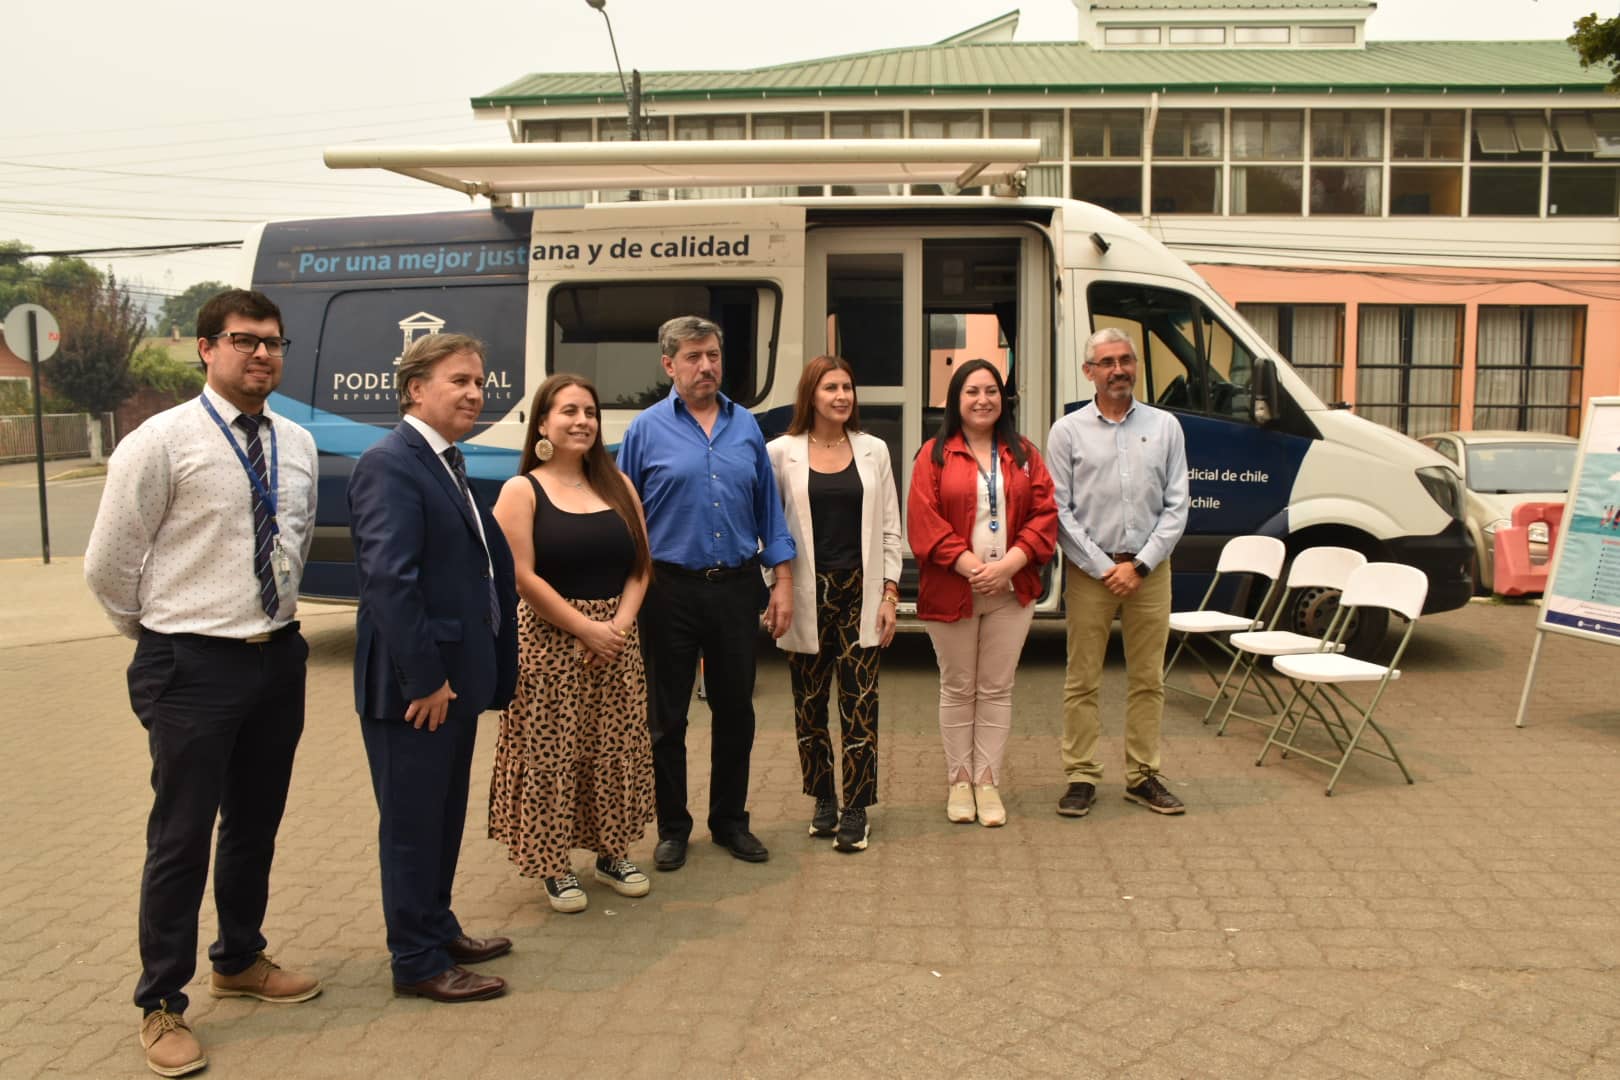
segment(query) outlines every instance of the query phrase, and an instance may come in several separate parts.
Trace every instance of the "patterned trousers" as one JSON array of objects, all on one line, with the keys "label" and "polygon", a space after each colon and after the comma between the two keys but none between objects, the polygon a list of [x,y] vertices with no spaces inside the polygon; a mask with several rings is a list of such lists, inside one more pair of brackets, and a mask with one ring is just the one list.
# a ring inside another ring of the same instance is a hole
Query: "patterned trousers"
[{"label": "patterned trousers", "polygon": [[816,573],[818,652],[787,654],[795,706],[795,726],[805,794],[821,798],[834,798],[833,763],[828,714],[832,680],[836,673],[841,727],[843,804],[847,807],[865,807],[876,803],[878,712],[877,691],[880,649],[859,646],[859,631],[863,582],[859,568]]}]

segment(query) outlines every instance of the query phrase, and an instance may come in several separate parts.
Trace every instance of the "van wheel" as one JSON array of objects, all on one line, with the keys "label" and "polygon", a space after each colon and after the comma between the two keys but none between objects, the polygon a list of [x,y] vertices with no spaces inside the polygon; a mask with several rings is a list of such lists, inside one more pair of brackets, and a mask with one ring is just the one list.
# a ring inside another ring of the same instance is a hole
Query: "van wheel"
[{"label": "van wheel", "polygon": [[[1314,637],[1323,637],[1339,608],[1340,592],[1334,588],[1299,589],[1290,599],[1288,610],[1284,612],[1279,624],[1280,628]],[[1388,630],[1388,611],[1381,609],[1364,609],[1356,613],[1345,636],[1346,654],[1358,659],[1371,660],[1376,656]]]}]

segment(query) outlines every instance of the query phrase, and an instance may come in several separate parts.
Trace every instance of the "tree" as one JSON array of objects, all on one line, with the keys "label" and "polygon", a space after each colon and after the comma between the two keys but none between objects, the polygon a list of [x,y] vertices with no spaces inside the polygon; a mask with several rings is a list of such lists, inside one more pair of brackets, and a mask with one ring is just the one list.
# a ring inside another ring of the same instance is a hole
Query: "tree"
[{"label": "tree", "polygon": [[216,281],[206,281],[192,285],[180,294],[165,301],[156,319],[155,332],[160,335],[167,335],[173,326],[182,337],[192,336],[195,332],[198,312],[205,302],[218,293],[230,288],[227,284]]},{"label": "tree", "polygon": [[1574,23],[1575,33],[1565,40],[1577,52],[1583,69],[1596,65],[1606,65],[1613,74],[1609,86],[1609,90],[1620,92],[1620,15],[1603,20],[1594,12],[1583,17]]},{"label": "tree", "polygon": [[171,394],[178,399],[190,398],[200,392],[205,382],[205,375],[196,364],[184,362],[173,357],[167,349],[159,344],[150,344],[136,352],[129,365],[130,374],[138,385]]},{"label": "tree", "polygon": [[48,376],[53,389],[93,414],[113,410],[135,390],[135,382],[130,373],[130,359],[145,332],[145,317],[139,305],[110,271],[103,277],[97,274],[93,283],[83,283],[69,289],[47,290],[45,302],[61,325],[62,337],[59,353],[49,364]]}]

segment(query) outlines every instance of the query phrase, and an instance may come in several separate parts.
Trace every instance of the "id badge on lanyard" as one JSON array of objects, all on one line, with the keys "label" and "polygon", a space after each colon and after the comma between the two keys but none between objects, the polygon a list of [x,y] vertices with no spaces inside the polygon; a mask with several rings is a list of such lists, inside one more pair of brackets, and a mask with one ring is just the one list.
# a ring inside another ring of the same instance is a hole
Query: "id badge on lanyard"
[{"label": "id badge on lanyard", "polygon": [[253,468],[246,454],[206,395],[200,395],[199,400],[232,449],[244,470],[254,492],[268,511],[271,534],[270,564],[275,578],[278,593],[285,596],[292,592],[292,567],[291,560],[281,541],[277,512],[279,466],[276,434],[273,424],[269,430],[270,452],[269,483],[268,488]]}]

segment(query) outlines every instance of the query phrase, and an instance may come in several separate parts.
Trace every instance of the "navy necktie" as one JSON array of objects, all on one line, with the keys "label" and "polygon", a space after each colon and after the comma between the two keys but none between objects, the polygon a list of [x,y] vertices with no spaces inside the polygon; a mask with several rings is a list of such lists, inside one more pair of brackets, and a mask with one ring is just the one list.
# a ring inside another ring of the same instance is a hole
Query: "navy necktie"
[{"label": "navy necktie", "polygon": [[[269,507],[260,496],[258,487],[253,487],[251,492],[254,523],[254,547],[253,562],[262,607],[267,616],[274,618],[279,610],[279,597],[271,562],[271,552],[273,537]],[[260,417],[243,413],[237,416],[235,423],[246,435],[246,451],[250,467],[265,491],[270,490],[260,435]]]},{"label": "navy necktie", "polygon": [[[451,445],[443,453],[443,457],[450,467],[463,499],[467,504],[470,513],[477,516],[477,507],[472,498],[466,472],[465,459],[458,447]],[[500,605],[493,578],[486,573],[486,580],[488,584],[489,624],[493,633],[499,637],[502,619]],[[487,541],[485,541],[487,559]]]}]

